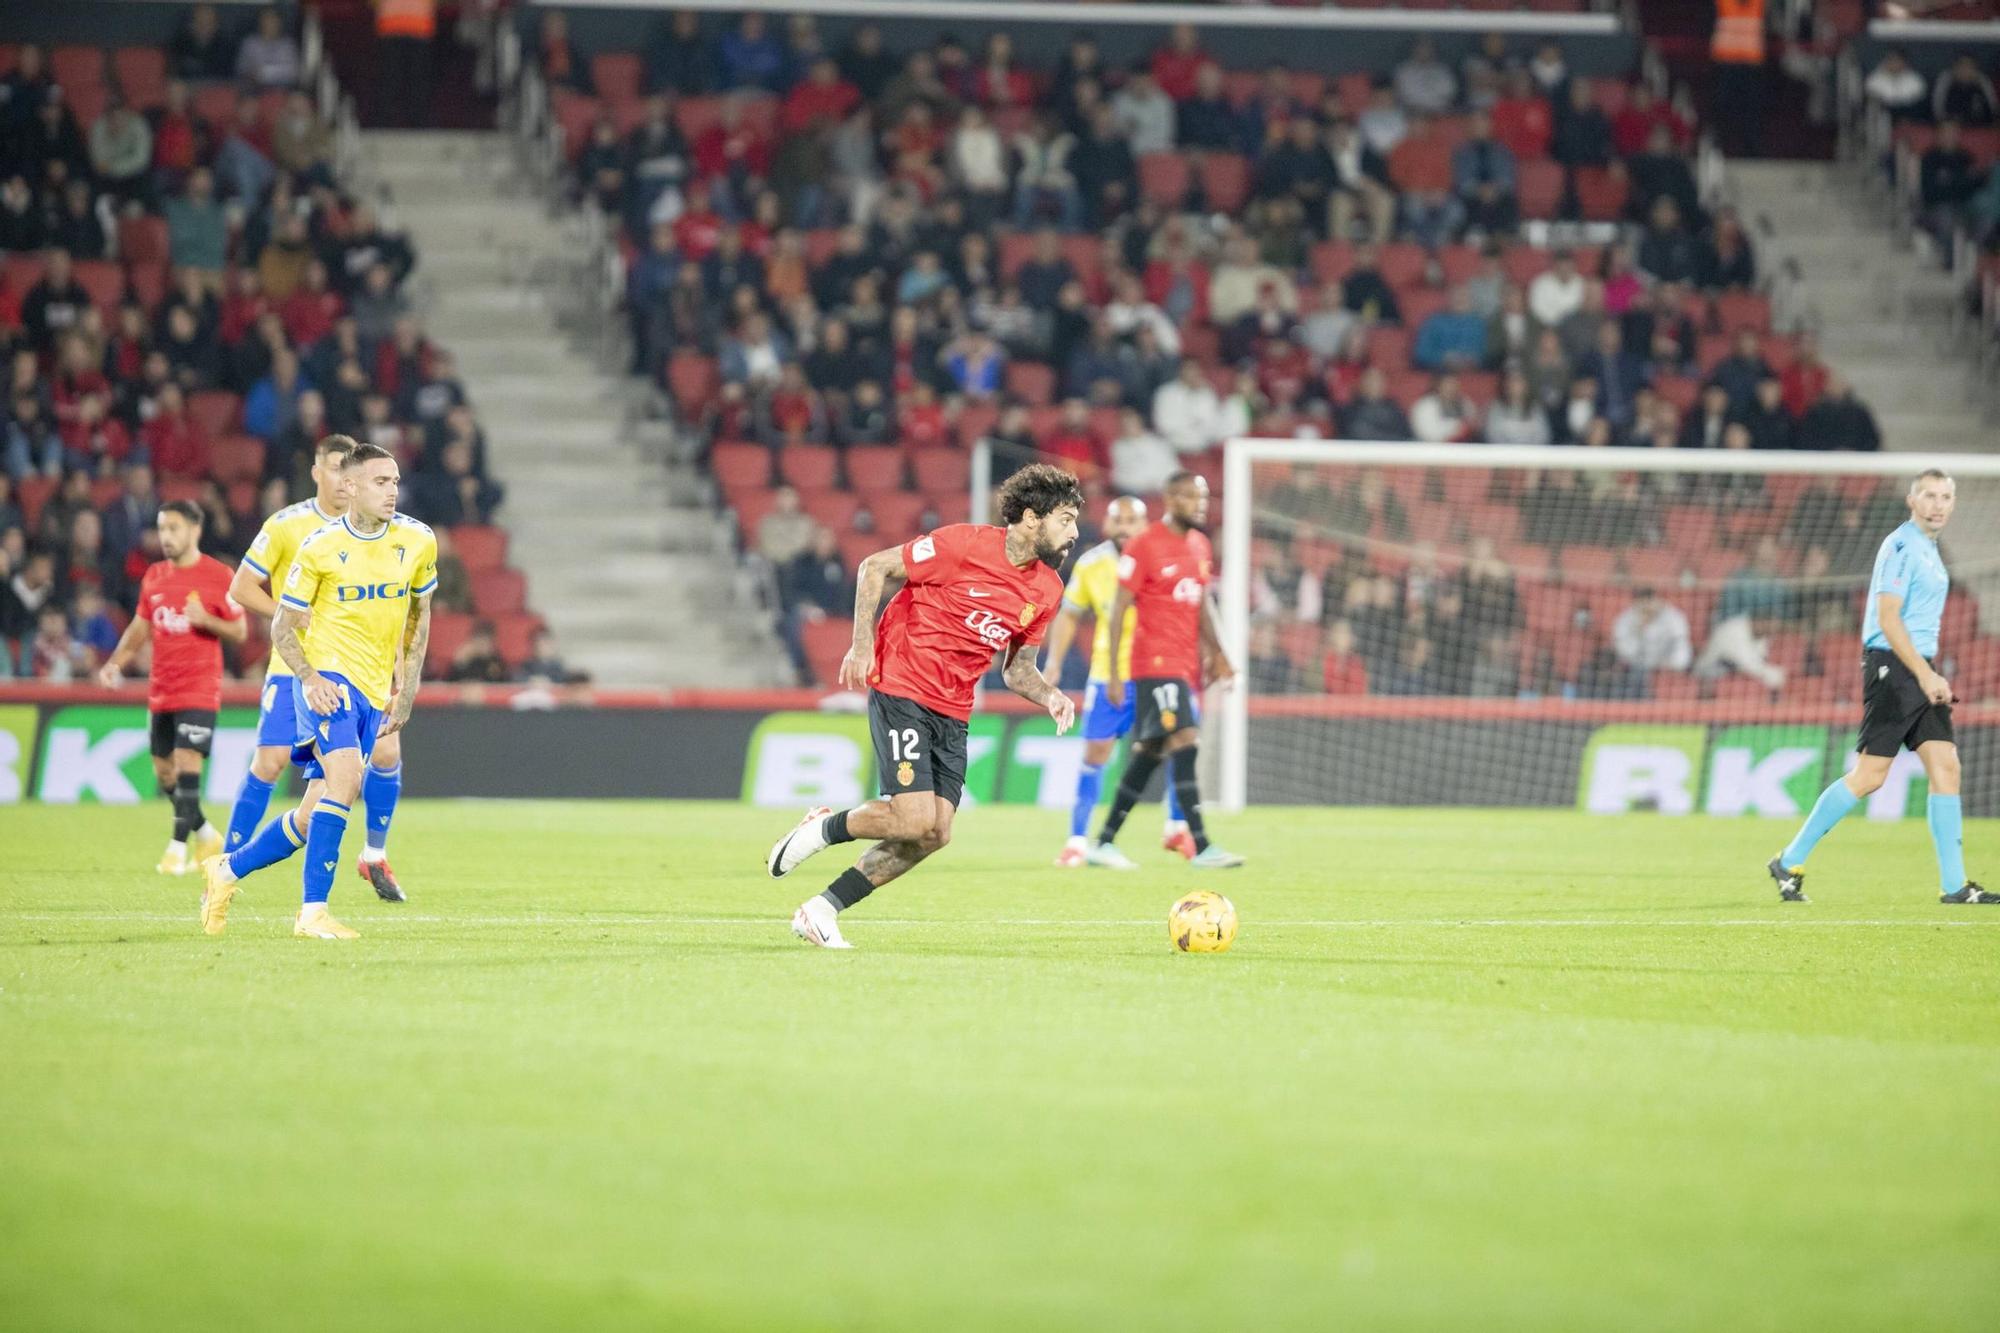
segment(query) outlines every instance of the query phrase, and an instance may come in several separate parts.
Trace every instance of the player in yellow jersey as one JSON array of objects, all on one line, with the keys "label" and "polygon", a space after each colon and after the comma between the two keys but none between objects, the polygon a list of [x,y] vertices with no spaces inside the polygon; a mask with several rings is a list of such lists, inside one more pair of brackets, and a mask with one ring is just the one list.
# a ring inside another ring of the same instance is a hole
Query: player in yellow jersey
[{"label": "player in yellow jersey", "polygon": [[[341,464],[357,444],[351,437],[334,433],[318,441],[311,474],[318,490],[314,498],[282,509],[267,518],[236,572],[230,591],[237,603],[271,620],[277,611],[276,593],[282,589],[298,547],[308,535],[345,514],[347,502],[340,488]],[[263,819],[273,791],[291,758],[295,742],[295,677],[275,651],[270,656],[261,697],[257,748],[234,803],[224,846],[229,852],[249,843]],[[364,776],[362,795],[367,814],[367,837],[358,870],[384,901],[403,901],[405,896],[386,857],[387,836],[401,787],[401,737],[392,735],[379,739]]]},{"label": "player in yellow jersey", "polygon": [[[1089,615],[1095,624],[1083,726],[1085,760],[1079,774],[1070,838],[1054,864],[1067,868],[1085,865],[1089,821],[1101,794],[1104,770],[1118,739],[1131,730],[1135,713],[1130,692],[1122,706],[1108,703],[1104,685],[1114,675],[1110,658],[1108,617],[1119,588],[1118,560],[1126,544],[1147,526],[1147,511],[1143,500],[1123,495],[1109,505],[1103,529],[1105,540],[1080,555],[1073,566],[1063,603],[1049,637],[1048,675],[1056,678],[1082,619]],[[1194,854],[1193,841],[1169,784],[1168,817],[1162,845],[1190,857]],[[1132,612],[1128,612],[1117,679],[1129,679]]]},{"label": "player in yellow jersey", "polygon": [[360,794],[366,760],[381,736],[394,736],[407,723],[416,698],[430,630],[431,596],[437,585],[435,536],[426,525],[395,512],[400,479],[395,457],[375,445],[360,445],[347,453],[338,472],[346,513],[301,541],[285,578],[272,631],[273,647],[296,676],[296,761],[308,782],[302,803],[232,853],[204,862],[203,929],[220,935],[240,878],[305,849],[304,900],[293,934],[324,939],[352,938],[357,933],[333,919],[326,907],[351,806]]}]

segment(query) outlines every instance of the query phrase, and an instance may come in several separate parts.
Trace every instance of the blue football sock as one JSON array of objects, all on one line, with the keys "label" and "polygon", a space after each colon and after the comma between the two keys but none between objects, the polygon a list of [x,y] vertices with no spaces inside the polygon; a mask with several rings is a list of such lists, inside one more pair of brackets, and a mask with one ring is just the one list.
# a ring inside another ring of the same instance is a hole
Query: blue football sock
[{"label": "blue football sock", "polygon": [[385,849],[391,821],[400,795],[403,765],[399,762],[393,769],[383,770],[370,766],[365,771],[362,793],[366,811],[365,835],[367,846],[378,850]]},{"label": "blue football sock", "polygon": [[1860,799],[1850,791],[1844,779],[1836,779],[1818,798],[1804,825],[1780,855],[1781,862],[1788,869],[1802,866],[1813,849],[1831,828],[1860,803]]},{"label": "blue football sock", "polygon": [[287,859],[295,853],[305,841],[296,830],[296,812],[287,810],[226,858],[230,870],[239,878]]},{"label": "blue football sock", "polygon": [[1172,823],[1183,823],[1187,822],[1183,809],[1177,784],[1170,780],[1166,785],[1167,820]]},{"label": "blue football sock", "polygon": [[247,845],[255,835],[258,827],[266,812],[275,784],[265,781],[252,772],[246,772],[233,807],[227,831],[225,848],[232,852]]},{"label": "blue football sock", "polygon": [[305,904],[324,904],[328,899],[339,861],[340,846],[347,827],[350,807],[322,798],[315,808],[309,824],[306,847],[306,859],[303,875]]},{"label": "blue football sock", "polygon": [[1085,762],[1079,773],[1076,797],[1072,813],[1071,837],[1083,836],[1087,833],[1090,820],[1101,794],[1104,766]]},{"label": "blue football sock", "polygon": [[1961,799],[1958,794],[1944,795],[1933,793],[1928,797],[1927,808],[1928,821],[1938,860],[1942,892],[1948,894],[1957,893],[1966,882],[1962,842]]}]

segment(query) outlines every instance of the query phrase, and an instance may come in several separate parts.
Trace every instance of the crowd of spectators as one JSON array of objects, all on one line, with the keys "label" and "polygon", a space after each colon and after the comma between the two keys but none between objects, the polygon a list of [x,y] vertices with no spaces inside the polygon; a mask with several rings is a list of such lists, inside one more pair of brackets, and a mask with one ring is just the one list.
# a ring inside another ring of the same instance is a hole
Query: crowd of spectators
[{"label": "crowd of spectators", "polygon": [[1900,136],[1916,148],[1915,201],[1919,228],[1933,241],[1938,258],[1949,266],[1954,232],[1962,229],[1983,249],[2000,252],[2000,118],[2000,96],[1991,77],[1972,52],[1960,53],[1934,80],[1926,78],[1901,50],[1889,50],[1867,77],[1862,88],[1868,101],[1885,112]]},{"label": "crowd of spectators", "polygon": [[[441,609],[471,612],[470,579],[450,551],[449,527],[488,522],[503,495],[487,471],[484,439],[449,354],[428,339],[404,289],[416,260],[407,241],[335,182],[330,131],[303,90],[299,44],[277,9],[260,10],[240,33],[201,4],[164,49],[6,47],[0,66],[0,346],[7,382],[0,404],[0,675],[82,677],[105,655],[146,564],[159,557],[152,516],[163,499],[194,498],[205,510],[204,549],[231,563],[241,557],[266,514],[312,494],[312,444],[340,431],[396,451],[406,469],[402,508],[441,530]],[[250,669],[264,646],[258,641],[237,668]]]},{"label": "crowd of spectators", "polygon": [[[1257,692],[1620,699],[1687,698],[1734,690],[1744,700],[1844,700],[1857,694],[1854,642],[1861,593],[1879,537],[1904,517],[1893,483],[1859,479],[1642,477],[1550,472],[1533,479],[1498,474],[1481,495],[1457,491],[1448,509],[1436,474],[1389,479],[1376,469],[1344,479],[1303,464],[1264,479],[1252,589],[1251,685]],[[2000,689],[2000,641],[1978,636],[1976,604],[1961,595],[1945,664],[1969,696]]]}]

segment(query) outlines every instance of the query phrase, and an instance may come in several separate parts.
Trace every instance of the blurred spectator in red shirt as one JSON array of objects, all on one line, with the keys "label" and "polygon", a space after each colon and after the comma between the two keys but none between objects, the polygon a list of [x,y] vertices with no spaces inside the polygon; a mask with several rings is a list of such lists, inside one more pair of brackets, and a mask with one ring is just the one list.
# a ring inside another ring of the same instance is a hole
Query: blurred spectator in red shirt
[{"label": "blurred spectator in red shirt", "polygon": [[1109,464],[1105,443],[1091,423],[1088,405],[1082,398],[1065,399],[1057,426],[1041,443],[1041,452],[1048,457],[1070,467],[1080,478],[1088,480],[1103,474]]},{"label": "blurred spectator in red shirt", "polygon": [[158,475],[171,479],[195,480],[206,476],[211,469],[209,442],[186,412],[184,399],[179,387],[170,383],[162,387],[157,397],[153,415],[140,430],[140,442],[149,452],[153,469]]},{"label": "blurred spectator in red shirt", "polygon": [[1151,63],[1151,71],[1160,89],[1177,102],[1186,101],[1195,94],[1197,82],[1203,67],[1215,64],[1213,58],[1201,50],[1197,31],[1191,23],[1179,23],[1171,29],[1167,44],[1154,53]]},{"label": "blurred spectator in red shirt", "polygon": [[1817,335],[1808,329],[1798,336],[1794,361],[1780,376],[1785,409],[1795,419],[1802,417],[1826,391],[1830,371],[1819,358]]},{"label": "blurred spectator in red shirt", "polygon": [[1505,94],[1491,107],[1492,135],[1523,161],[1547,158],[1553,133],[1553,117],[1547,100],[1537,92],[1532,79],[1525,70],[1517,70],[1509,75]]},{"label": "blurred spectator in red shirt", "polygon": [[796,133],[823,124],[838,125],[859,103],[862,95],[856,87],[842,78],[833,57],[823,55],[812,63],[805,79],[793,87],[783,103],[782,124],[788,133]]},{"label": "blurred spectator in red shirt", "polygon": [[1035,99],[1035,86],[1031,76],[1014,63],[1012,38],[1003,32],[993,34],[988,41],[982,62],[972,80],[972,99],[990,109],[1031,106]]},{"label": "blurred spectator in red shirt", "polygon": [[1326,650],[1323,662],[1323,687],[1326,694],[1347,696],[1364,695],[1368,692],[1368,674],[1365,661],[1356,650],[1356,639],[1351,623],[1343,618],[1331,622],[1326,635]]}]

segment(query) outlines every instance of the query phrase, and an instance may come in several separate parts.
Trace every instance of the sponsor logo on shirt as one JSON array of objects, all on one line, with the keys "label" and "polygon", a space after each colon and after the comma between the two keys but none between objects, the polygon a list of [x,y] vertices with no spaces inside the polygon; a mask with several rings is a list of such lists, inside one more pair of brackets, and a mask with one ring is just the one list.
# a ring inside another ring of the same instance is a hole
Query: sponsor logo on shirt
[{"label": "sponsor logo on shirt", "polygon": [[983,639],[995,644],[1001,643],[1012,637],[1013,631],[1002,618],[989,611],[975,610],[967,615],[964,623]]}]

